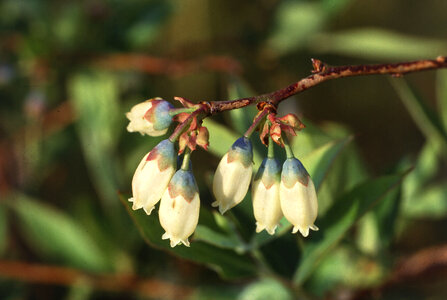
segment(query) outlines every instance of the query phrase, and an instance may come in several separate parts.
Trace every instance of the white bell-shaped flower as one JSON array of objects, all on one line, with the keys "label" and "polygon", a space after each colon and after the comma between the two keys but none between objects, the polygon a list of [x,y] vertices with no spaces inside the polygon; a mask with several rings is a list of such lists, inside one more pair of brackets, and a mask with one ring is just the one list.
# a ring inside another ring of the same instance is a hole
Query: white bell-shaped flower
[{"label": "white bell-shaped flower", "polygon": [[132,107],[130,112],[126,113],[126,116],[130,121],[126,129],[130,132],[139,132],[143,135],[146,134],[152,136],[157,136],[164,135],[172,122],[172,118],[169,113],[170,110],[174,108],[170,103],[160,98],[154,98],[138,104]]},{"label": "white bell-shaped flower", "polygon": [[252,188],[252,199],[254,215],[256,220],[256,232],[260,232],[265,229],[270,235],[273,235],[279,222],[283,215],[281,208],[279,196],[281,171],[281,167],[278,161],[273,158],[265,158],[260,166],[258,171],[253,181]]},{"label": "white bell-shaped flower", "polygon": [[289,222],[294,225],[292,233],[295,233],[299,230],[304,237],[307,237],[309,233],[309,228],[315,231],[319,229],[314,224],[318,211],[318,205],[316,193],[314,185],[308,173],[300,161],[295,158],[289,158],[284,162],[281,174],[280,197],[281,208],[284,215]]},{"label": "white bell-shaped flower", "polygon": [[213,208],[219,206],[219,210],[221,214],[232,208],[243,200],[248,190],[250,183],[252,174],[253,156],[252,145],[249,139],[245,137],[241,137],[232,145],[228,152],[224,155],[219,164],[215,173],[213,183],[213,191],[216,201],[212,203]]},{"label": "white bell-shaped flower", "polygon": [[197,184],[191,171],[180,169],[175,173],[161,199],[159,211],[159,216],[160,224],[166,232],[163,234],[162,239],[170,239],[170,245],[173,247],[182,242],[185,246],[189,246],[189,242],[188,237],[193,234],[198,223],[200,205],[200,201]]},{"label": "white bell-shaped flower", "polygon": [[170,181],[175,172],[176,166],[176,159],[177,155],[173,143],[167,139],[162,141],[143,158],[137,168],[132,181],[132,189],[133,197],[128,200],[134,203],[132,207],[134,210],[143,208],[148,215],[150,214],[153,209],[155,204],[160,200]]}]

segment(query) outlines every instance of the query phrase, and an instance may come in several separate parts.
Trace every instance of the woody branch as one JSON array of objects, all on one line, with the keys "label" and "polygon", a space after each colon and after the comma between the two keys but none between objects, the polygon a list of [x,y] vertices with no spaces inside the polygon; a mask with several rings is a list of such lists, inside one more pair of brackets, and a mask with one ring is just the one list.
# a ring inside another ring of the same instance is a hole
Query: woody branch
[{"label": "woody branch", "polygon": [[292,96],[302,92],[323,82],[338,78],[378,74],[382,75],[387,74],[394,76],[401,76],[408,73],[434,69],[447,68],[447,56],[440,56],[432,60],[421,60],[388,64],[359,65],[331,67],[316,59],[312,59],[314,69],[312,71],[313,74],[294,83],[286,87],[273,92],[256,96],[232,100],[203,102],[202,103],[206,108],[206,113],[210,115],[229,110],[241,108],[250,105],[258,104],[264,102],[276,106],[282,101]]}]

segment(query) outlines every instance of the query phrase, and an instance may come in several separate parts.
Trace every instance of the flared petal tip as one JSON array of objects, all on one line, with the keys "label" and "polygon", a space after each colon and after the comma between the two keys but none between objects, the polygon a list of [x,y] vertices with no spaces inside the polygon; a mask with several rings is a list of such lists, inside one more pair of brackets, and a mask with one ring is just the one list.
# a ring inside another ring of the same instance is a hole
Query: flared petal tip
[{"label": "flared petal tip", "polygon": [[277,227],[277,225],[276,225],[272,227],[268,227],[264,225],[259,223],[260,222],[256,222],[256,232],[259,233],[263,230],[266,230],[267,233],[271,235],[274,235]]},{"label": "flared petal tip", "polygon": [[213,208],[214,207],[218,207],[219,212],[223,215],[226,211],[230,209],[230,207],[226,206],[222,206],[220,201],[216,201],[218,200],[215,201],[211,204]]},{"label": "flared petal tip", "polygon": [[318,227],[313,224],[305,227],[295,226],[294,225],[292,232],[293,233],[297,233],[298,231],[304,236],[302,237],[307,237],[309,234],[309,229],[312,229],[314,231],[318,231],[319,229]]},{"label": "flared petal tip", "polygon": [[188,238],[182,240],[178,238],[174,238],[169,234],[166,231],[162,236],[162,238],[163,240],[168,239],[170,239],[170,245],[172,249],[180,243],[188,247],[190,247],[190,244]]},{"label": "flared petal tip", "polygon": [[132,203],[133,201],[134,203],[134,198],[132,197],[133,198],[129,198],[128,201]]},{"label": "flared petal tip", "polygon": [[[130,202],[134,203],[132,205],[132,209],[135,210],[141,209],[143,206],[133,198],[131,198],[130,197],[129,202]],[[132,199],[132,201],[130,200]]]},{"label": "flared petal tip", "polygon": [[152,211],[153,211],[155,207],[153,206],[145,206],[147,207],[143,207],[143,209],[147,215],[150,215]]}]

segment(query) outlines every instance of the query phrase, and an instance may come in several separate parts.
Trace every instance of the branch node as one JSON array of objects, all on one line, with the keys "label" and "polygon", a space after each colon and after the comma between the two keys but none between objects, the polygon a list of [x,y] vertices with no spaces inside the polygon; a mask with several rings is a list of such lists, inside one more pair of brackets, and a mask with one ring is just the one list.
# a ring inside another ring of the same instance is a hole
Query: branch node
[{"label": "branch node", "polygon": [[324,72],[326,69],[326,64],[321,61],[322,60],[311,58],[312,64],[313,66],[313,70],[310,72],[314,74]]}]

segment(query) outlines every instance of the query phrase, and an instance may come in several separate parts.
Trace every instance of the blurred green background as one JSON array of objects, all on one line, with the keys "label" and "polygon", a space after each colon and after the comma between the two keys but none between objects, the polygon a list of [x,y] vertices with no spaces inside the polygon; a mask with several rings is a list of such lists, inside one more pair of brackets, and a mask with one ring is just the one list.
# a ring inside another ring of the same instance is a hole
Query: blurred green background
[{"label": "blurred green background", "polygon": [[[180,245],[172,250],[162,238],[157,215],[131,211],[126,200],[131,191],[131,178],[139,160],[161,139],[127,133],[125,114],[136,103],[157,96],[170,100],[176,95],[197,101],[230,99],[273,91],[310,74],[312,57],[333,65],[395,62],[447,55],[447,2],[442,0],[270,0],[248,1],[226,0],[110,0],[74,1],[2,0],[0,6],[0,299],[9,299],[327,299],[446,299],[447,289],[447,70],[428,71],[393,79],[383,75],[332,80],[281,103],[281,113],[296,112],[307,126],[293,142],[294,150],[309,171],[318,189],[320,209],[316,225],[321,229],[306,238],[290,234],[290,226],[284,219],[277,235],[255,234],[250,195],[224,218],[213,209],[210,185],[218,160],[249,125],[256,111],[252,108],[224,113],[204,122],[211,132],[209,153],[199,150],[191,156],[201,195],[200,222],[189,249]],[[255,170],[266,152],[255,138]]]}]

